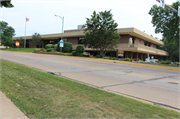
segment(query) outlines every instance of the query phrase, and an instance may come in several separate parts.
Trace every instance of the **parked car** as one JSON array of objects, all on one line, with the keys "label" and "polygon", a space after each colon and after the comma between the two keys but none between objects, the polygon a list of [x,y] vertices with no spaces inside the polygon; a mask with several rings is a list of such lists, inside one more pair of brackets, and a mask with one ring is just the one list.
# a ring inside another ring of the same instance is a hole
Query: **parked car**
[{"label": "parked car", "polygon": [[160,60],[157,59],[150,59],[150,62],[156,62]]}]

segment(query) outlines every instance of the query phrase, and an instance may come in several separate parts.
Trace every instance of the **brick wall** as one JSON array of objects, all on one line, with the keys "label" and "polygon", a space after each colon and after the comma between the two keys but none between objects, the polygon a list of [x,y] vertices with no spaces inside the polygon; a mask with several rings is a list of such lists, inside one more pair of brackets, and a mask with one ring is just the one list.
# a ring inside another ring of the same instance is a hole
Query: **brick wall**
[{"label": "brick wall", "polygon": [[127,43],[128,45],[129,41],[129,36],[127,35],[120,35],[119,43]]},{"label": "brick wall", "polygon": [[69,42],[73,44],[78,44],[78,38],[77,37],[75,38],[67,38],[67,42]]}]

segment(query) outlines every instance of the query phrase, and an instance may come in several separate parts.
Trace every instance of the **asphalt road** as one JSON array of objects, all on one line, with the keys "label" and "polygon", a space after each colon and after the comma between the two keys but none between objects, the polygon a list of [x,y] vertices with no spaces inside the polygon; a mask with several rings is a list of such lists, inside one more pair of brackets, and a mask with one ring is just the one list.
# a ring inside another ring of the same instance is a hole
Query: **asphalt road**
[{"label": "asphalt road", "polygon": [[149,103],[155,105],[175,110],[180,112],[180,76],[179,71],[173,70],[154,68],[139,66],[127,65],[123,64],[103,62],[76,58],[70,57],[51,56],[43,55],[22,53],[8,52],[2,52],[1,50],[0,55],[1,59],[3,59],[11,61],[41,70],[42,71],[51,73],[55,75],[63,77],[82,83],[104,90],[111,92],[129,97]]}]

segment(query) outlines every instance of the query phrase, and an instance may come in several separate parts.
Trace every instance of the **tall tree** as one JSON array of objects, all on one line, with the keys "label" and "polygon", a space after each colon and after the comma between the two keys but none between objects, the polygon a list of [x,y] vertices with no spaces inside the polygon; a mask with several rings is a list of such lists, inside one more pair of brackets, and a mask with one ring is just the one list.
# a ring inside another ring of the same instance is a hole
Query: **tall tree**
[{"label": "tall tree", "polygon": [[[152,17],[152,21],[151,21],[154,27],[156,27],[155,29],[155,33],[162,33],[164,38],[166,38],[168,40],[169,44],[170,42],[173,43],[178,46],[179,44],[179,27],[178,29],[179,23],[179,19],[177,15],[177,13],[173,13],[173,11],[172,11],[166,7],[163,10],[163,8],[156,5],[153,5],[153,6],[149,12],[149,13]],[[177,1],[170,6],[177,10],[178,8],[179,3]]]},{"label": "tall tree", "polygon": [[10,46],[11,47],[14,42],[13,42],[12,38],[15,34],[15,30],[10,26],[8,26],[8,23],[3,21],[0,21],[1,30],[0,28],[1,34],[0,32],[1,36],[1,41],[2,45],[6,46]]},{"label": "tall tree", "polygon": [[111,14],[111,10],[107,11],[105,10],[104,12],[102,11],[98,13],[97,14],[94,10],[93,15],[91,15],[91,18],[86,18],[86,24],[83,25],[83,28],[85,28],[85,32],[84,30],[85,35],[84,40],[83,38],[82,43],[83,41],[85,48],[86,46],[93,49],[100,50],[100,54],[106,55],[104,54],[110,50],[115,49],[113,48],[118,46],[117,45],[119,42],[120,36],[117,32],[117,28],[118,24],[113,20],[113,15]]},{"label": "tall tree", "polygon": [[11,0],[0,0],[0,7],[4,7],[3,6],[7,8],[14,7],[12,3],[11,5]]},{"label": "tall tree", "polygon": [[39,33],[34,33],[34,35],[32,35],[32,39],[29,40],[29,44],[34,45],[38,46],[36,45],[42,45],[42,40]]},{"label": "tall tree", "polygon": [[[167,52],[169,52],[169,56],[172,61],[174,56],[179,57],[179,24],[179,18],[177,14],[178,13],[173,13],[173,11],[172,11],[166,7],[163,10],[163,8],[156,5],[152,5],[154,6],[150,9],[149,13],[152,17],[152,21],[151,21],[154,27],[156,27],[155,29],[155,33],[162,33],[163,37],[164,40],[162,41],[166,44],[162,47],[163,50],[168,49]],[[170,6],[177,10],[178,10],[178,8],[179,2],[176,2],[171,5]],[[173,48],[170,48],[171,47]]]}]

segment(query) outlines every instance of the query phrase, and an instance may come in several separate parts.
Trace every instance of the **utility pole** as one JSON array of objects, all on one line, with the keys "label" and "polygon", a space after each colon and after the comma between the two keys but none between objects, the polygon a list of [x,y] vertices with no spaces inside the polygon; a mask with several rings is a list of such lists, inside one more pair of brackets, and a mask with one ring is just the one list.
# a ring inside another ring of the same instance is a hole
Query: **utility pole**
[{"label": "utility pole", "polygon": [[[171,10],[176,13],[177,13],[177,14],[179,17],[179,42],[180,40],[180,15],[178,15],[178,12],[180,8],[179,9],[180,5],[179,3],[178,10],[178,11],[172,7],[168,5],[165,4],[165,7],[169,8]],[[163,1],[164,3],[164,0],[155,0],[160,3],[161,2]],[[179,43],[179,49],[180,47],[180,41]],[[180,53],[179,51],[179,55],[180,57]],[[179,61],[180,63],[180,59],[179,57]]]}]

